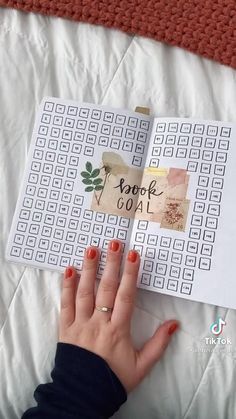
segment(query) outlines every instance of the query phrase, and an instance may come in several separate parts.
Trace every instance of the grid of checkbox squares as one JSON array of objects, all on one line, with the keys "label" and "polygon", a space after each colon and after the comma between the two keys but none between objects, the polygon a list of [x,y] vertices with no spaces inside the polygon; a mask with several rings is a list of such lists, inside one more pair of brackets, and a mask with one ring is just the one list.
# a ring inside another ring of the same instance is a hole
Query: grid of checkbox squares
[{"label": "grid of checkbox squares", "polygon": [[[206,124],[182,122],[173,122],[166,123],[162,122],[156,124],[152,152],[150,157],[149,166],[154,167],[169,167],[168,158],[172,161],[172,168],[175,159],[183,160],[182,167],[197,177],[197,185],[189,229],[186,233],[187,239],[175,240],[168,235],[153,236],[141,231],[136,234],[135,241],[137,249],[141,251],[145,248],[145,259],[143,265],[143,274],[140,282],[144,285],[191,295],[195,270],[211,270],[213,250],[220,214],[226,167],[230,142],[231,127]],[[147,228],[146,221],[139,221],[138,228],[143,227]],[[155,272],[154,277],[151,273]]]},{"label": "grid of checkbox squares", "polygon": [[[92,212],[84,208],[83,203],[84,199],[82,195],[75,195],[74,188],[79,168],[80,156],[93,157],[97,149],[101,147],[105,150],[122,150],[131,155],[133,167],[141,167],[150,127],[150,122],[147,117],[131,116],[122,112],[116,113],[90,107],[72,106],[56,100],[45,100],[36,133],[32,159],[27,176],[27,183],[24,191],[20,210],[17,215],[16,227],[9,255],[15,259],[20,259],[28,263],[34,262],[37,266],[64,267],[72,264],[80,268],[82,263],[84,248],[89,245],[102,246],[105,250],[109,239],[116,237],[123,241],[127,238],[130,220],[115,216]],[[104,267],[104,255],[101,255],[100,274]]]}]

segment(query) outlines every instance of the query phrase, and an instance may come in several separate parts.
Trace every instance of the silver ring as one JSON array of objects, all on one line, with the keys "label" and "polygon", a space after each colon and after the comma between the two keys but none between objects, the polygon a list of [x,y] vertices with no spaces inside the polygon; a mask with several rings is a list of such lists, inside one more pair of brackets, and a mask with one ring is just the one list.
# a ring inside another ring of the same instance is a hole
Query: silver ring
[{"label": "silver ring", "polygon": [[113,308],[111,308],[104,306],[95,306],[96,310],[103,312],[112,312]]}]

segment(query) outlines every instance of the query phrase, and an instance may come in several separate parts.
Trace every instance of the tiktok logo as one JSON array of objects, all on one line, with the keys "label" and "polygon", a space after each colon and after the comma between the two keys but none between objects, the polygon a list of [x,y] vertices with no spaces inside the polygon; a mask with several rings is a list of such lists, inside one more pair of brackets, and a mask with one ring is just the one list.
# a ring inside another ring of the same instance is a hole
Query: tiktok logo
[{"label": "tiktok logo", "polygon": [[212,323],[210,327],[210,329],[213,334],[217,336],[221,334],[223,330],[223,326],[227,325],[226,324],[226,323],[223,319],[219,317],[216,322]]}]

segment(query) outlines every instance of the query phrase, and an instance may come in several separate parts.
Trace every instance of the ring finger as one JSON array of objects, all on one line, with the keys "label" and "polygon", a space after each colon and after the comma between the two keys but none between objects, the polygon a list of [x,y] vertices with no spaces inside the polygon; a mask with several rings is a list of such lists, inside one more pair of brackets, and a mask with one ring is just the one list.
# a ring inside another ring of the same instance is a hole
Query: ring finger
[{"label": "ring finger", "polygon": [[110,320],[111,314],[116,296],[117,291],[119,284],[119,274],[121,259],[121,254],[122,246],[120,241],[116,240],[112,240],[109,244],[108,248],[105,268],[99,285],[96,298],[95,309],[94,316],[107,320]]}]

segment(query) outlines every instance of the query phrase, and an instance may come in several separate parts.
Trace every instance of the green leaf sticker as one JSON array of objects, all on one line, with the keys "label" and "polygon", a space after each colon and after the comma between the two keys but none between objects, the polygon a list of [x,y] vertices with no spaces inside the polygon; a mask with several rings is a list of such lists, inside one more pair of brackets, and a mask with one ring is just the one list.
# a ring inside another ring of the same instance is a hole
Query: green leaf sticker
[{"label": "green leaf sticker", "polygon": [[83,171],[82,173],[81,171],[81,176],[85,178],[86,178],[90,177],[90,173],[88,172]]},{"label": "green leaf sticker", "polygon": [[[103,190],[103,185],[99,185],[95,186],[95,189],[96,191]],[[87,188],[86,187],[86,189],[87,189]]]},{"label": "green leaf sticker", "polygon": [[92,192],[94,190],[93,186],[89,186],[85,188],[85,191],[88,192]]},{"label": "green leaf sticker", "polygon": [[83,179],[82,182],[86,185],[90,185],[94,182],[92,180],[88,179]]},{"label": "green leaf sticker", "polygon": [[101,178],[96,178],[98,179],[94,179],[93,182],[94,185],[98,185],[102,183],[103,181],[103,179]]},{"label": "green leaf sticker", "polygon": [[98,176],[100,172],[100,169],[94,169],[92,173],[91,172],[91,177],[94,178]]},{"label": "green leaf sticker", "polygon": [[92,171],[92,164],[90,162],[86,162],[86,169],[90,174]]}]

